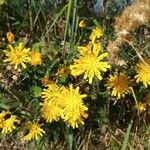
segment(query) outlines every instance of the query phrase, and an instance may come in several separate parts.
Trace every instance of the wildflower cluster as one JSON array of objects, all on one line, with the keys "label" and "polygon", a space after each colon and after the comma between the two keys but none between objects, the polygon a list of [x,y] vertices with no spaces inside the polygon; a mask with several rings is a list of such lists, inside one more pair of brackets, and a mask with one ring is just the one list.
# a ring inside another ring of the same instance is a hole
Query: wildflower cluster
[{"label": "wildflower cluster", "polygon": [[[5,57],[4,62],[8,62],[10,65],[14,66],[14,70],[15,69],[21,68],[26,69],[27,65],[26,67],[27,63],[28,63],[34,66],[41,65],[42,60],[41,59],[41,55],[39,51],[34,51],[29,48],[25,48],[24,44],[21,42],[19,42],[19,43],[13,46],[12,44],[8,44],[8,49],[6,50],[4,50],[4,52],[6,56],[6,59]],[[10,32],[7,33],[7,38],[9,42],[14,40],[14,35]]]},{"label": "wildflower cluster", "polygon": [[87,113],[85,112],[89,109],[84,105],[83,98],[87,96],[85,94],[81,95],[79,92],[79,87],[78,87],[75,89],[74,89],[72,84],[70,84],[68,88],[64,87],[59,87],[55,84],[48,84],[47,87],[47,89],[44,89],[42,93],[42,98],[44,98],[44,101],[45,102],[41,103],[42,109],[41,109],[43,118],[48,122],[57,121],[61,118],[70,126],[74,128],[77,127],[78,127],[78,123],[80,123],[84,124],[83,119],[87,117]]},{"label": "wildflower cluster", "polygon": [[[3,52],[3,66],[6,71],[0,74],[1,84],[3,79],[10,81],[10,77],[16,73],[17,79],[13,77],[15,83],[7,89],[5,88],[13,98],[20,102],[16,111],[10,107],[0,113],[0,123],[1,133],[5,135],[8,134],[13,134],[13,131],[17,131],[23,141],[28,142],[34,139],[36,140],[46,134],[50,124],[61,122],[73,129],[78,128],[82,125],[84,125],[90,113],[91,107],[90,99],[92,99],[92,90],[87,90],[88,88],[93,89],[101,85],[109,97],[116,100],[125,100],[126,96],[131,96],[136,88],[135,86],[142,86],[146,91],[146,97],[145,95],[139,100],[135,102],[135,108],[140,113],[146,112],[147,109],[150,105],[150,96],[148,88],[150,85],[150,59],[144,59],[141,61],[137,62],[136,66],[131,68],[134,70],[134,75],[131,76],[124,68],[122,68],[111,66],[107,60],[108,54],[103,48],[102,44],[104,33],[103,28],[96,26],[92,30],[88,37],[88,40],[85,45],[78,45],[74,56],[67,61],[61,59],[56,52],[53,54],[49,52],[45,55],[37,49],[31,48],[26,48],[27,46],[22,42],[14,40],[14,36],[12,32],[7,33],[7,48]],[[79,26],[82,30],[86,30],[87,23],[83,20],[79,24]],[[25,90],[24,92],[17,91],[13,91],[16,85]],[[25,85],[29,88],[24,89]],[[97,97],[98,93],[95,94]]]}]

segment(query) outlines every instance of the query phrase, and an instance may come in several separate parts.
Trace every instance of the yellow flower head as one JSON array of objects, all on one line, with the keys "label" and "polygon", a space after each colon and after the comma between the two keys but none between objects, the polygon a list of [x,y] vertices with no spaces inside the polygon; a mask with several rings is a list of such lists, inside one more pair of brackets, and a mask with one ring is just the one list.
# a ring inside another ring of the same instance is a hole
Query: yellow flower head
[{"label": "yellow flower head", "polygon": [[41,107],[42,117],[47,121],[45,122],[50,122],[59,120],[61,112],[61,110],[60,106],[53,102],[54,101],[49,101],[45,100],[42,104],[41,102],[42,109]]},{"label": "yellow flower head", "polygon": [[65,77],[70,74],[70,69],[67,67],[63,67],[63,66],[60,68],[58,68],[56,75],[60,76]]},{"label": "yellow flower head", "polygon": [[145,111],[146,111],[146,103],[140,102],[139,101],[136,105],[136,109],[137,109],[139,113],[141,113]]},{"label": "yellow flower head", "polygon": [[116,96],[119,100],[121,97],[125,97],[126,94],[130,93],[131,88],[130,86],[130,82],[131,84],[129,77],[123,73],[118,73],[117,71],[113,74],[115,75],[110,75],[110,76],[106,85],[107,87],[107,89],[112,89],[112,91],[111,95],[114,96]]},{"label": "yellow flower head", "polygon": [[[89,79],[89,83],[91,84],[94,77],[95,75],[100,80],[102,80],[102,77],[101,72],[106,72],[109,67],[110,69],[110,64],[109,66],[108,62],[103,62],[102,60],[109,55],[108,54],[107,52],[103,53],[100,55],[99,56],[99,51],[100,51],[97,45],[94,45],[92,48],[92,50],[88,50],[87,47],[79,47],[81,56],[80,55],[79,59],[74,59],[74,64],[70,66],[71,74],[74,76],[78,76],[82,74],[84,74],[84,79],[90,78]],[[88,46],[90,46],[89,44]]]},{"label": "yellow flower head", "polygon": [[6,34],[8,42],[13,42],[14,40],[14,34],[11,32],[7,32]]},{"label": "yellow flower head", "polygon": [[85,20],[81,20],[79,24],[79,27],[82,28],[86,28],[86,21]]},{"label": "yellow flower head", "polygon": [[[21,132],[21,136],[23,140],[27,142],[33,139],[36,139],[37,141],[38,137],[44,136],[42,135],[46,132],[41,128],[41,125],[35,122],[28,122],[25,127],[27,127]],[[24,132],[28,131],[28,133],[27,134]]]},{"label": "yellow flower head", "polygon": [[13,115],[9,112],[2,111],[4,112],[0,113],[0,128],[2,128],[2,132],[0,133],[5,134],[11,133],[15,128],[16,128],[14,124],[17,123],[21,122],[17,119],[17,116]]},{"label": "yellow flower head", "polygon": [[45,101],[52,101],[56,103],[57,103],[58,96],[60,92],[59,87],[54,83],[50,83],[52,84],[48,84],[47,87],[48,88],[43,89],[42,96],[42,97],[44,100]]},{"label": "yellow flower head", "polygon": [[62,119],[69,124],[67,125],[70,126],[73,128],[78,128],[78,125],[79,123],[84,124],[84,123],[83,119],[88,117],[86,116],[88,116],[86,112],[88,109],[84,104],[82,99],[86,97],[86,95],[85,94],[81,95],[79,92],[79,87],[78,87],[75,89],[74,89],[72,84],[68,86],[70,87],[68,88],[63,87],[61,93],[60,98],[62,102],[62,109],[63,107],[61,114]]},{"label": "yellow flower head", "polygon": [[142,84],[146,87],[148,87],[149,84],[150,86],[150,59],[146,59],[148,60],[145,60],[145,64],[144,62],[140,62],[137,64],[137,68],[136,69],[137,75],[135,76],[136,80],[137,83],[142,82],[144,83]]},{"label": "yellow flower head", "polygon": [[40,53],[37,51],[33,51],[30,53],[31,61],[29,63],[34,66],[41,65],[42,64],[41,53]]},{"label": "yellow flower head", "polygon": [[89,37],[93,44],[97,38],[98,39],[103,36],[103,31],[100,27],[96,27],[92,29],[92,33],[91,33],[90,37]]},{"label": "yellow flower head", "polygon": [[102,47],[100,43],[92,43],[90,42],[86,45],[88,46],[78,46],[78,50],[81,55],[84,55],[89,54],[90,55],[91,53],[95,53],[93,54],[98,55],[101,51],[102,53]]},{"label": "yellow flower head", "polygon": [[7,58],[3,60],[5,61],[3,62],[9,62],[9,64],[14,65],[14,69],[16,69],[21,65],[24,69],[26,68],[26,64],[24,63],[28,63],[31,59],[29,56],[29,54],[30,48],[24,48],[22,43],[19,43],[19,45],[15,47],[12,47],[12,45],[8,45],[10,50],[11,51],[5,50],[4,49],[4,53],[5,53]]}]

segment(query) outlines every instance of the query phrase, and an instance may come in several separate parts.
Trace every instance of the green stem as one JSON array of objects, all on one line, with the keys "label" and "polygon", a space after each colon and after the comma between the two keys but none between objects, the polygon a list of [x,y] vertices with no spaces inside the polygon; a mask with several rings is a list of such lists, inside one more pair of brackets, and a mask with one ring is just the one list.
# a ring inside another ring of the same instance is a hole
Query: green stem
[{"label": "green stem", "polygon": [[74,33],[75,25],[76,14],[77,0],[74,0],[73,14],[72,26],[71,37],[71,43],[73,43],[74,39],[74,35],[75,31]]},{"label": "green stem", "polygon": [[79,22],[79,16],[77,16],[76,19],[75,29],[74,34],[75,32],[74,37],[74,45],[76,41],[78,26]]},{"label": "green stem", "polygon": [[67,16],[65,28],[64,39],[64,48],[65,46],[66,39],[68,28],[70,16],[72,5],[72,0],[69,0],[68,5]]},{"label": "green stem", "polygon": [[33,41],[33,27],[32,14],[32,8],[31,4],[32,6],[31,0],[28,0],[29,7],[28,14],[29,12],[29,17],[30,27],[32,39]]},{"label": "green stem", "polygon": [[43,38],[44,40],[48,34],[57,21],[67,7],[68,5],[68,4],[64,6],[63,7],[57,14],[54,20],[45,34]]}]

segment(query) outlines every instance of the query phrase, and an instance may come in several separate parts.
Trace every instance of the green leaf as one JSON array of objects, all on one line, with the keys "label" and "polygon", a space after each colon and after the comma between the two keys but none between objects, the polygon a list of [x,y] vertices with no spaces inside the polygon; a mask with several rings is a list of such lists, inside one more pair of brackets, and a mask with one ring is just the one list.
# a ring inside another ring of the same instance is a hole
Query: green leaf
[{"label": "green leaf", "polygon": [[73,142],[74,138],[73,133],[71,128],[69,128],[66,124],[65,128],[65,132],[66,130],[65,135],[67,143],[68,141],[69,149],[72,150]]},{"label": "green leaf", "polygon": [[34,98],[35,97],[40,97],[42,93],[42,91],[41,87],[37,86],[33,86],[31,87],[31,91],[33,91]]},{"label": "green leaf", "polygon": [[37,42],[32,45],[32,50],[41,50],[44,46],[44,42],[42,41],[38,42]]}]

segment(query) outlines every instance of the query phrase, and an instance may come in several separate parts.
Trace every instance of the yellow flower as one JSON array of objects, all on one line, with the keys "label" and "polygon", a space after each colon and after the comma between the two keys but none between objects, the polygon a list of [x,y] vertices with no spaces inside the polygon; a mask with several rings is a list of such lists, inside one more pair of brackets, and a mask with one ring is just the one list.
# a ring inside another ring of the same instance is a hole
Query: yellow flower
[{"label": "yellow flower", "polygon": [[89,42],[87,46],[78,46],[78,50],[81,55],[91,54],[92,52],[96,55],[98,55],[100,51],[101,53],[102,51],[102,47],[100,43],[93,43]]},{"label": "yellow flower", "polygon": [[29,54],[30,48],[24,48],[22,43],[19,43],[19,45],[15,47],[12,47],[12,45],[8,45],[10,50],[11,51],[5,50],[4,49],[4,53],[5,53],[7,58],[3,60],[5,61],[3,62],[9,62],[9,64],[14,65],[14,69],[17,69],[20,65],[24,68],[26,68],[26,64],[24,63],[28,63],[30,60]]},{"label": "yellow flower", "polygon": [[29,63],[34,66],[41,65],[42,64],[41,53],[40,53],[37,51],[33,51],[30,53],[31,61]]},{"label": "yellow flower", "polygon": [[11,32],[7,32],[6,34],[8,42],[13,42],[14,40],[14,34]]},{"label": "yellow flower", "polygon": [[102,80],[102,77],[101,72],[106,72],[109,67],[110,69],[110,65],[106,62],[100,61],[102,60],[109,55],[107,54],[109,53],[105,53],[107,52],[100,54],[102,55],[99,55],[99,51],[100,51],[96,46],[96,49],[93,45],[92,50],[88,50],[88,49],[83,47],[82,49],[80,46],[79,50],[80,48],[81,57],[80,55],[79,59],[74,59],[74,64],[70,66],[71,74],[74,76],[78,76],[84,73],[84,79],[90,78],[89,79],[89,83],[91,84],[94,77],[94,75],[95,77],[96,75],[99,80]]},{"label": "yellow flower", "polygon": [[45,100],[42,104],[41,102],[42,109],[41,107],[42,117],[48,122],[50,122],[59,120],[60,116],[61,110],[60,106],[53,102],[54,101],[49,101]]},{"label": "yellow flower", "polygon": [[139,101],[136,105],[136,109],[137,109],[139,113],[141,113],[145,111],[146,111],[146,103],[140,102]]},{"label": "yellow flower", "polygon": [[61,109],[60,105],[61,105],[60,101],[58,97],[60,94],[60,88],[54,83],[50,83],[52,84],[48,84],[46,89],[44,89],[42,93],[42,98],[45,100],[43,101],[45,102],[41,103],[42,109],[41,107],[42,116],[47,122],[51,122],[55,120],[56,122],[60,117]]},{"label": "yellow flower", "polygon": [[96,27],[92,29],[92,33],[91,33],[90,37],[89,37],[93,44],[97,38],[98,39],[103,36],[103,31],[100,27]]},{"label": "yellow flower", "polygon": [[[33,139],[36,139],[37,140],[39,136],[44,136],[42,135],[46,132],[41,128],[41,125],[35,122],[31,123],[33,122],[29,122],[28,124],[27,122],[26,129],[24,129],[21,133],[22,139],[27,142]],[[28,132],[26,135],[25,131],[29,131]]]},{"label": "yellow flower", "polygon": [[74,89],[72,84],[68,86],[70,87],[68,88],[63,87],[61,93],[60,98],[62,102],[62,109],[63,107],[61,114],[62,119],[69,124],[67,125],[70,126],[73,128],[78,128],[78,125],[79,123],[84,124],[84,123],[83,119],[88,117],[86,116],[88,116],[86,112],[88,109],[84,104],[82,99],[86,97],[86,94],[81,95],[79,92],[79,87],[78,87],[75,89]]},{"label": "yellow flower", "polygon": [[140,62],[137,64],[137,68],[136,69],[137,75],[135,76],[136,80],[137,83],[142,82],[144,83],[142,84],[146,87],[148,87],[149,84],[150,86],[150,59],[146,59],[148,60],[145,60],[145,64],[144,62]]},{"label": "yellow flower", "polygon": [[70,74],[70,69],[67,67],[60,67],[62,68],[58,68],[56,75],[60,76],[65,77]]},{"label": "yellow flower", "polygon": [[56,104],[56,100],[59,98],[57,98],[59,94],[59,87],[54,83],[50,83],[52,84],[48,84],[47,87],[48,88],[43,89],[42,96],[42,97],[44,100],[45,101],[54,101]]},{"label": "yellow flower", "polygon": [[0,113],[0,128],[2,128],[2,132],[0,133],[5,134],[11,133],[11,132],[16,128],[14,124],[15,123],[19,123],[20,122],[17,118],[17,116],[13,115],[9,112],[2,111],[4,112]]},{"label": "yellow flower", "polygon": [[66,122],[69,124],[67,125],[74,127],[72,128],[78,127],[78,123],[82,123],[83,125],[83,118],[85,118],[87,117],[87,113],[86,112],[88,108],[85,106],[84,106],[82,98],[86,97],[86,94],[80,95],[79,91],[79,87],[78,86],[75,90],[71,84],[68,88],[63,87],[59,88],[56,84],[49,84],[47,89],[44,89],[43,93],[42,94],[42,98],[44,98],[44,102],[42,104],[41,102],[42,109],[41,107],[42,116],[47,122],[58,121],[60,117]]},{"label": "yellow flower", "polygon": [[86,21],[85,20],[81,20],[79,24],[79,27],[82,28],[86,28]]},{"label": "yellow flower", "polygon": [[113,74],[115,75],[110,75],[108,81],[106,85],[107,87],[107,89],[112,89],[112,91],[111,95],[114,96],[116,96],[119,100],[121,97],[125,97],[126,94],[130,93],[131,89],[130,84],[131,83],[129,77],[123,73],[118,73],[117,71]]}]

